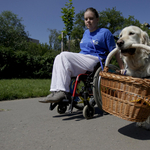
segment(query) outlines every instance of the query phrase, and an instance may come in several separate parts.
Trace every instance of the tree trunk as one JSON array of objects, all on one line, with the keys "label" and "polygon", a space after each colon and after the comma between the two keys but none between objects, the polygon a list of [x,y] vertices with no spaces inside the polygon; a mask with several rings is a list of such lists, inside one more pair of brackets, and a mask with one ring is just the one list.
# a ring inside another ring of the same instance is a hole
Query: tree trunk
[{"label": "tree trunk", "polygon": [[69,37],[69,42],[68,51],[70,51],[70,34]]},{"label": "tree trunk", "polygon": [[63,52],[63,32],[61,32],[61,52]]}]

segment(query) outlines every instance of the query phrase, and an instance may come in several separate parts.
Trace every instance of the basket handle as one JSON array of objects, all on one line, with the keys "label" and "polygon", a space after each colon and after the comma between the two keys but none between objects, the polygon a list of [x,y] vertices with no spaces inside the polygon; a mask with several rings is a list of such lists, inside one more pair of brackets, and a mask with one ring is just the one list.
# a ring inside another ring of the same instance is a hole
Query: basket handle
[{"label": "basket handle", "polygon": [[[112,58],[119,50],[118,48],[114,48],[108,55],[106,59],[104,71],[107,72],[108,72],[108,68],[107,68],[110,62],[110,61]],[[150,54],[150,46],[142,44],[133,44],[132,43],[131,48],[141,48],[146,50],[146,53]]]},{"label": "basket handle", "polygon": [[106,59],[105,66],[108,66],[109,65],[110,61],[112,58],[119,50],[118,48],[114,48],[108,55]]},{"label": "basket handle", "polygon": [[105,66],[103,71],[106,72],[108,72],[108,66],[110,62],[110,61],[112,58],[119,50],[118,48],[114,48],[108,55],[105,62]]}]

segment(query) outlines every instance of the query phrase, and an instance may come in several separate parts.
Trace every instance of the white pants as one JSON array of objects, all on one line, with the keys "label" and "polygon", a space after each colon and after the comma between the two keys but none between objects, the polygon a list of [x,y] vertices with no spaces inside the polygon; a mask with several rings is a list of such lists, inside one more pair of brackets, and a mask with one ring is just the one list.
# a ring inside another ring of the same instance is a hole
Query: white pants
[{"label": "white pants", "polygon": [[78,53],[67,52],[63,52],[56,56],[56,57],[54,61],[52,75],[50,90],[51,91],[64,91],[69,92],[70,90],[69,86],[71,81],[71,77],[75,77],[80,74],[84,73],[87,71],[93,71],[94,67],[99,61],[98,57],[90,55],[86,55]]}]

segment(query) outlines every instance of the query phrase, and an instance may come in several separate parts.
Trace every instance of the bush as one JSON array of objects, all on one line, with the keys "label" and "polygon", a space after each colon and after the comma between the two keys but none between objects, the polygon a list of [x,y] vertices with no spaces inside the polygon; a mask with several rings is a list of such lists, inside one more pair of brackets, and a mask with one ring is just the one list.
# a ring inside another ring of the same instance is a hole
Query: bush
[{"label": "bush", "polygon": [[53,63],[55,56],[46,55],[42,56],[34,56],[24,51],[15,51],[15,52],[10,48],[0,47],[0,77],[1,79],[20,78],[51,78],[51,75]]}]

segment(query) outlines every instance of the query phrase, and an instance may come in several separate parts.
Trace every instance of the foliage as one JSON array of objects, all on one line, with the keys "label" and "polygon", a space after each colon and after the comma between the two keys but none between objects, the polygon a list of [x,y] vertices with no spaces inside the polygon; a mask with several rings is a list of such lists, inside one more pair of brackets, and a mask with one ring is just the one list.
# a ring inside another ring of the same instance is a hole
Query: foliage
[{"label": "foliage", "polygon": [[64,22],[65,26],[65,27],[64,30],[65,28],[64,33],[66,33],[68,35],[70,35],[73,27],[74,13],[75,15],[74,8],[72,5],[72,3],[73,5],[72,0],[69,0],[69,3],[66,2],[65,6],[67,7],[62,8],[61,14],[62,13],[65,15],[61,16],[61,17]]},{"label": "foliage", "polygon": [[56,29],[48,29],[50,32],[49,39],[50,49],[56,50],[60,50],[61,49],[59,36],[61,33],[61,31],[57,31]]},{"label": "foliage", "polygon": [[144,24],[142,24],[141,27],[146,33],[147,31],[147,33],[149,36],[150,38],[150,31],[149,27],[148,27]]},{"label": "foliage", "polygon": [[45,43],[46,44],[38,44],[30,42],[28,42],[28,49],[26,51],[30,54],[36,56],[40,55],[41,56],[42,56],[49,51],[49,52],[53,51],[51,50],[49,45]]},{"label": "foliage", "polygon": [[141,27],[141,23],[136,19],[135,20],[134,16],[130,16],[129,14],[129,17],[124,19],[124,23],[122,27],[123,28],[127,26],[132,25],[136,26]]},{"label": "foliage", "polygon": [[140,27],[141,29],[145,31],[150,35],[150,30],[145,26],[140,23],[139,20],[135,19],[134,16],[129,15],[128,18],[123,17],[122,13],[119,11],[117,11],[115,7],[111,9],[110,8],[106,8],[106,10],[101,12],[99,12],[100,16],[99,18],[100,18],[99,26],[102,27],[108,28],[112,33],[115,33],[116,37],[122,29],[128,26],[132,25]]},{"label": "foliage", "polygon": [[[50,31],[49,42],[50,45],[44,44],[36,44],[28,41],[28,33],[24,31],[24,26],[21,22],[23,18],[19,19],[18,16],[9,11],[5,11],[0,14],[0,79],[7,78],[50,78],[52,71],[52,67],[55,56],[60,53],[60,39],[57,37],[60,35],[60,31],[48,29]],[[74,7],[72,7],[72,0],[69,0],[69,3],[66,4],[66,8],[62,8],[62,13],[64,13],[64,21],[66,24],[66,32],[71,38],[70,46],[72,52],[78,52],[81,50],[79,45],[82,38],[83,34],[86,29],[84,22],[84,10],[74,16]],[[99,27],[104,27],[109,29],[113,34],[115,31],[115,36],[118,36],[120,30],[126,26],[133,25],[138,26],[148,33],[150,37],[150,32],[149,28],[141,24],[138,20],[133,17],[135,16],[129,16],[128,18],[124,18],[121,12],[116,10],[116,8],[106,8],[106,10],[99,12],[100,17]],[[112,64],[118,65],[116,61],[113,57]],[[68,44],[66,41],[66,47]],[[65,38],[67,42],[67,38],[65,37]],[[70,22],[69,17],[71,20]]]},{"label": "foliage", "polygon": [[75,14],[74,10],[74,6],[73,8],[72,3],[73,5],[72,0],[69,0],[69,3],[66,2],[65,6],[67,7],[62,8],[61,14],[62,13],[63,13],[63,17],[62,15],[61,17],[65,25],[64,32],[63,30],[64,36],[68,35],[69,39],[69,52],[70,50],[70,38],[71,32],[73,28],[74,14]]},{"label": "foliage", "polygon": [[36,56],[30,55],[28,52],[24,51],[13,51],[12,48],[0,47],[0,77],[1,79],[20,78],[50,78],[51,76],[52,68],[55,55],[51,56],[52,55],[47,55],[39,56],[41,55]]},{"label": "foliage", "polygon": [[83,36],[83,34],[86,28],[84,22],[84,11],[80,11],[80,13],[76,14],[74,21],[74,24],[73,29],[71,35],[72,39],[74,39],[74,47],[71,47],[71,50],[77,52],[81,51],[80,50],[80,42]]},{"label": "foliage", "polygon": [[107,28],[113,33],[119,29],[120,29],[119,27],[121,26],[122,28],[123,20],[124,22],[124,17],[123,17],[121,12],[120,11],[116,11],[116,8],[111,8],[113,9],[107,8],[106,9],[106,10],[99,12],[99,27],[103,28]]},{"label": "foliage", "polygon": [[[134,16],[130,16],[127,18],[125,18],[121,12],[116,10],[115,6],[114,8],[110,9],[111,8],[107,8],[103,11],[99,11],[99,27],[106,28],[107,28],[117,37],[122,29],[127,26],[133,25],[137,26],[141,28],[149,34],[150,37],[150,32],[149,28],[148,28],[140,23],[137,19],[134,18]],[[80,13],[76,14],[73,29],[71,35],[71,36],[74,40],[78,41],[78,44],[76,44],[76,49],[80,49],[80,48],[79,44],[83,34],[86,29],[86,28],[84,24],[84,11],[80,11]]]},{"label": "foliage", "polygon": [[19,19],[18,16],[10,11],[3,11],[0,15],[0,45],[2,45],[6,47],[12,47],[14,51],[15,50],[22,48],[22,49],[26,49],[27,42],[28,38],[28,34],[29,33],[25,32],[25,26],[21,23],[22,19],[23,18]]},{"label": "foliage", "polygon": [[82,39],[83,34],[86,29],[84,21],[84,11],[80,11],[80,13],[76,14],[74,21],[74,24],[73,29],[71,35],[72,38],[75,39]]}]

